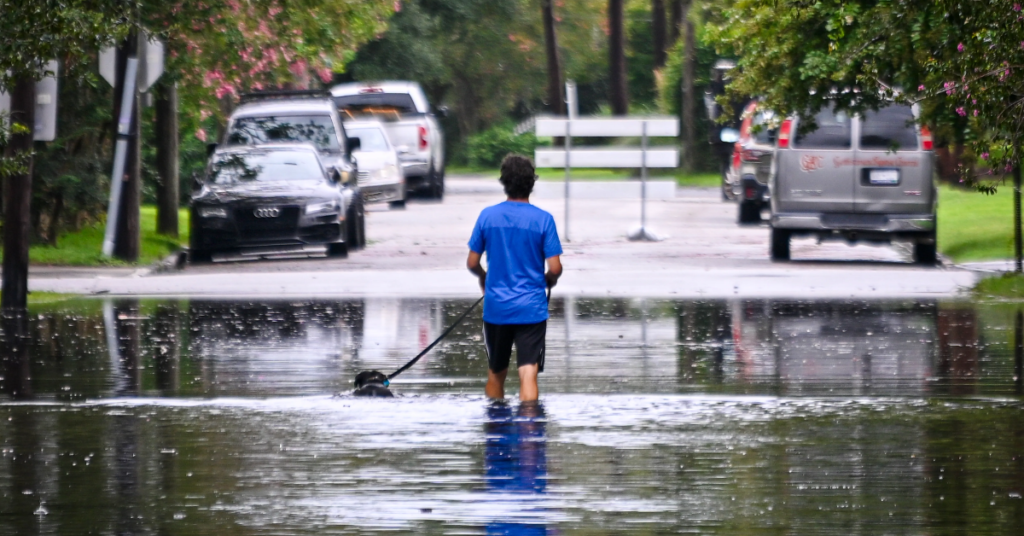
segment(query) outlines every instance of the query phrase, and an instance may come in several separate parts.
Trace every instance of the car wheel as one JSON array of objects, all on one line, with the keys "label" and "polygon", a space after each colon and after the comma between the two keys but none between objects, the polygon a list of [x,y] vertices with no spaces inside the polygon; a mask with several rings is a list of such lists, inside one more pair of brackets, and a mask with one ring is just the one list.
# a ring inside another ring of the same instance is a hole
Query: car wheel
[{"label": "car wheel", "polygon": [[196,250],[190,248],[188,256],[189,263],[207,263],[212,261],[212,252],[205,250]]},{"label": "car wheel", "polygon": [[773,261],[786,261],[790,259],[790,240],[791,236],[789,231],[785,230],[772,228],[770,236],[770,256]]},{"label": "car wheel", "polygon": [[755,224],[761,222],[761,204],[755,201],[751,201],[741,200],[738,205],[738,223],[743,224]]},{"label": "car wheel", "polygon": [[359,249],[364,249],[367,244],[365,218],[365,204],[364,206],[361,196],[360,198],[358,216],[358,245]]},{"label": "car wheel", "polygon": [[327,253],[329,257],[338,258],[348,258],[348,244],[341,242],[336,242],[328,245],[328,251]]},{"label": "car wheel", "polygon": [[362,212],[361,208],[362,204],[362,197],[356,193],[353,197],[346,214],[346,234],[345,241],[348,245],[348,249],[354,251],[360,249],[362,243],[360,233]]},{"label": "car wheel", "polygon": [[919,242],[915,243],[913,251],[914,262],[918,264],[932,266],[938,263],[936,243],[933,239],[929,243]]},{"label": "car wheel", "polygon": [[429,198],[439,200],[443,200],[444,192],[444,180],[443,175],[432,168],[428,175],[430,184]]}]

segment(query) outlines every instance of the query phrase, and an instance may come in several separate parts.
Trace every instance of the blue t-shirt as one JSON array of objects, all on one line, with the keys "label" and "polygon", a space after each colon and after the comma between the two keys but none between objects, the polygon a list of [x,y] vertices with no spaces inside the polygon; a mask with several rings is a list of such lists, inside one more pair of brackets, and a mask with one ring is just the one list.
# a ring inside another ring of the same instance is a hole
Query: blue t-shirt
[{"label": "blue t-shirt", "polygon": [[544,277],[545,259],[563,254],[553,217],[547,212],[528,203],[506,201],[483,210],[478,218],[468,245],[471,250],[487,256],[487,271],[483,319],[491,324],[528,324],[541,322],[548,318],[548,307],[545,293],[546,285]]}]

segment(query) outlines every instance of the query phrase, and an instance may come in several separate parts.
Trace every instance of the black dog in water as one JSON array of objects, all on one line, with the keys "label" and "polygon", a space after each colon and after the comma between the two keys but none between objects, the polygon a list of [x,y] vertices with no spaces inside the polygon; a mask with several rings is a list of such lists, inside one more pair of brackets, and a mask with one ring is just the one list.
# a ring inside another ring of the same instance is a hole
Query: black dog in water
[{"label": "black dog in water", "polygon": [[387,388],[387,376],[378,371],[362,371],[356,377],[354,383],[355,385],[354,396],[368,397],[394,397],[393,393]]}]

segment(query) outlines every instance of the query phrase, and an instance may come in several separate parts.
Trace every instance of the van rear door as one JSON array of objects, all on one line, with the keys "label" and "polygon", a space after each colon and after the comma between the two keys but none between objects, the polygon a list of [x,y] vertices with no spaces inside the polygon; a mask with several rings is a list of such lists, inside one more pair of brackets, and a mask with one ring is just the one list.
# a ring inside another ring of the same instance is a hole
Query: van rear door
[{"label": "van rear door", "polygon": [[816,129],[808,131],[797,122],[795,136],[791,143],[791,149],[780,149],[775,153],[777,175],[775,184],[776,190],[772,192],[775,202],[774,208],[779,212],[850,213],[853,209],[854,172],[851,166],[841,164],[852,159],[852,121],[845,112],[834,112],[832,108],[825,108],[815,115]]},{"label": "van rear door", "polygon": [[891,105],[876,111],[867,111],[859,118],[858,145],[852,167],[856,173],[855,199],[854,204],[855,212],[869,213],[908,214],[930,212],[932,205],[931,162],[930,153],[921,150],[917,127],[912,107],[903,105]]}]

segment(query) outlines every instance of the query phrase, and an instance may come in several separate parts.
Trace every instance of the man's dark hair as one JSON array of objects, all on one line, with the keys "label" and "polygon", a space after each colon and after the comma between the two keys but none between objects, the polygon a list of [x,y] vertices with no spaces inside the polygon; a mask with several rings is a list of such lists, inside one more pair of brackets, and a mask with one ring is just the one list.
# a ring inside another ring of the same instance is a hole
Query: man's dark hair
[{"label": "man's dark hair", "polygon": [[507,196],[514,199],[525,199],[530,196],[536,179],[535,169],[529,158],[516,154],[509,154],[502,160],[500,180]]}]

